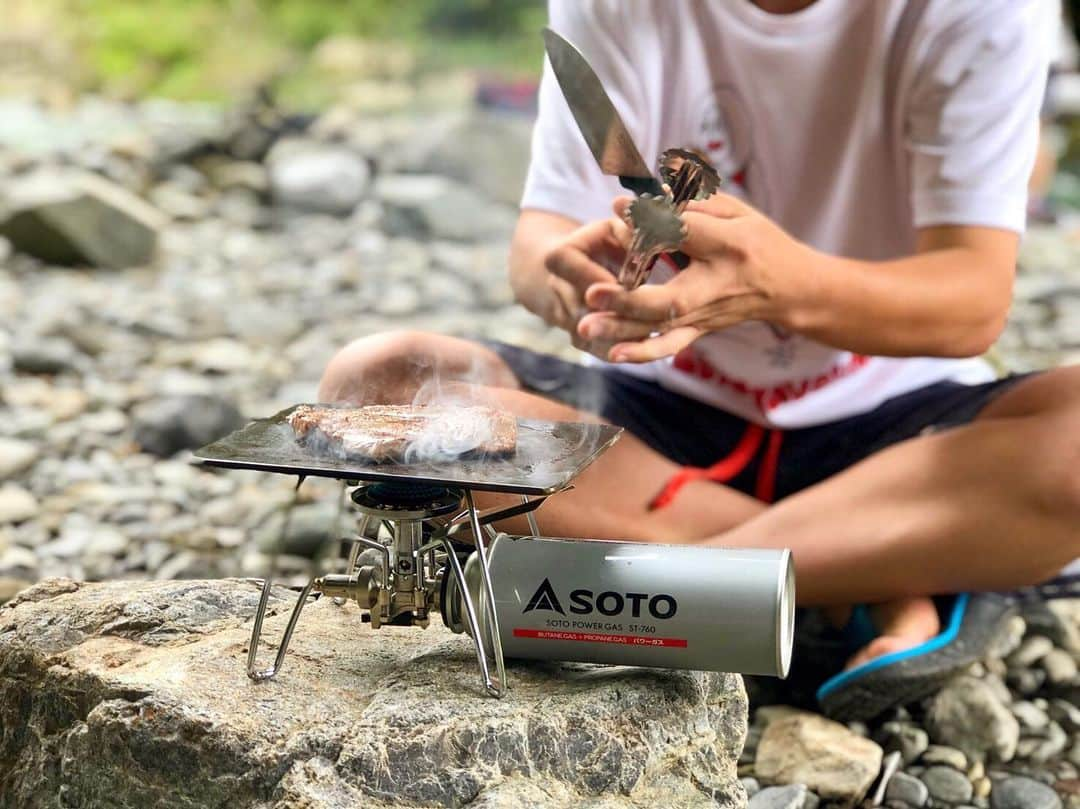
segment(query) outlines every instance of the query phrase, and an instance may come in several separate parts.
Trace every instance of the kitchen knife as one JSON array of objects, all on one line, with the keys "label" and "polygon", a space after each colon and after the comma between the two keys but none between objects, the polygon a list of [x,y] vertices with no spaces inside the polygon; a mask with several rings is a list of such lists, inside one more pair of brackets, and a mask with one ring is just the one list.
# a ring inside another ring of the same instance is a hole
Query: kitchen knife
[{"label": "kitchen knife", "polygon": [[[609,175],[617,176],[621,185],[636,195],[645,194],[665,196],[664,188],[647,166],[627,129],[595,72],[575,46],[550,28],[544,27],[543,32],[546,51],[555,76],[581,133],[603,173]],[[668,254],[680,268],[685,268],[690,260],[681,251]]]}]

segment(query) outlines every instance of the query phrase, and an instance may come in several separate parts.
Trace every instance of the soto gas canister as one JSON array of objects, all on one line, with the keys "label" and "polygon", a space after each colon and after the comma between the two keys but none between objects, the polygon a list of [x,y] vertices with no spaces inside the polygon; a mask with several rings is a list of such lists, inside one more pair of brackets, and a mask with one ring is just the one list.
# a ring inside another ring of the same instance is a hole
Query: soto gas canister
[{"label": "soto gas canister", "polygon": [[[787,676],[791,658],[795,598],[794,569],[790,551],[658,545],[610,541],[520,537],[500,534],[489,546],[491,576],[502,649],[506,657]],[[445,623],[455,631],[465,631],[461,592],[450,577],[440,605]],[[464,569],[473,602],[480,605],[480,621],[486,621],[490,606],[480,584],[477,555],[471,554]]]}]

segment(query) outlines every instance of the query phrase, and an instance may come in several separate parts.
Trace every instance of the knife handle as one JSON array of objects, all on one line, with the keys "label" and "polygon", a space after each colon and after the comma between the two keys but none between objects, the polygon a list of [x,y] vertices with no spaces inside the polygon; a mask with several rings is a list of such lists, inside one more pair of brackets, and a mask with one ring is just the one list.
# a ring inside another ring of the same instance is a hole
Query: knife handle
[{"label": "knife handle", "polygon": [[665,193],[661,184],[655,177],[648,177],[619,176],[619,181],[622,187],[632,192],[636,197],[645,194],[656,196],[664,196]]}]

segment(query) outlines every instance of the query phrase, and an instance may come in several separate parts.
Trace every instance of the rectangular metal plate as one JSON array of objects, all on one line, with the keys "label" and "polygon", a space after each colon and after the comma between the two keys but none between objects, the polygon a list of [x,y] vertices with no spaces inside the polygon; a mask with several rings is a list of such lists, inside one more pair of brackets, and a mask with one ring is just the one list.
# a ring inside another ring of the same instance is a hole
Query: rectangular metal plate
[{"label": "rectangular metal plate", "polygon": [[460,458],[452,461],[423,463],[376,462],[318,454],[299,443],[286,419],[298,404],[266,419],[255,420],[244,427],[194,452],[195,460],[203,465],[359,481],[395,481],[404,480],[468,488],[473,490],[538,495],[546,495],[562,490],[619,437],[623,429],[609,425],[518,419],[518,434],[515,454],[499,457]]}]

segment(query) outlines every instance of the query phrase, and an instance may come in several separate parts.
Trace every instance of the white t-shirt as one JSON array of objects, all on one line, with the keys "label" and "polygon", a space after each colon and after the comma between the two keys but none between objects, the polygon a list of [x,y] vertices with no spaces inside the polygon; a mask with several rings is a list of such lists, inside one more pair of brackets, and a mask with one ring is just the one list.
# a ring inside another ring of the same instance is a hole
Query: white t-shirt
[{"label": "white t-shirt", "polygon": [[[1026,186],[1035,155],[1048,58],[1039,35],[1037,0],[818,0],[798,13],[768,14],[748,0],[550,0],[550,26],[576,45],[595,69],[648,163],[667,147],[695,147],[709,156],[726,180],[725,190],[743,197],[793,235],[823,252],[866,260],[884,260],[914,254],[917,227],[950,224],[988,226],[1021,232],[1025,226]],[[651,378],[663,386],[766,425],[788,428],[827,422],[873,409],[886,399],[946,378],[973,383],[993,378],[982,360],[868,357],[837,349],[752,321],[701,338],[675,358],[619,369]],[[584,222],[610,216],[612,198],[628,192],[600,172],[571,115],[549,65],[545,66],[523,207],[557,212]],[[650,282],[666,281],[672,270],[658,265]]]}]

